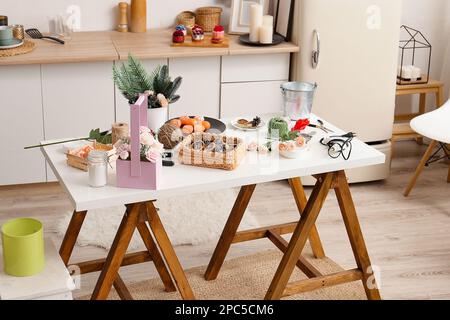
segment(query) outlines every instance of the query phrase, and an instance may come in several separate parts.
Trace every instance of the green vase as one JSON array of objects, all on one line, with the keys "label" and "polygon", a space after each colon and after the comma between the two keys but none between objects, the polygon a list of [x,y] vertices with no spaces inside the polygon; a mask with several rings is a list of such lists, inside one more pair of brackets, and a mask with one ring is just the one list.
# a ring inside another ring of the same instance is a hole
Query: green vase
[{"label": "green vase", "polygon": [[1,227],[2,239],[4,271],[10,275],[19,277],[30,276],[40,273],[44,269],[45,265],[44,240],[43,235],[43,226],[41,222],[37,220],[29,218],[19,218],[8,221]]}]

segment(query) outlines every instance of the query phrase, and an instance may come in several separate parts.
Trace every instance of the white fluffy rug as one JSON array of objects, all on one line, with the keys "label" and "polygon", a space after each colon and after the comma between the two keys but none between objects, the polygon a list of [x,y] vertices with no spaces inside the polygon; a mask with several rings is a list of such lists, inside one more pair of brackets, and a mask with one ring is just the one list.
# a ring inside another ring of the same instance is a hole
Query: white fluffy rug
[{"label": "white fluffy rug", "polygon": [[[203,193],[170,199],[158,200],[156,204],[162,221],[173,245],[195,245],[213,241],[217,241],[228,217],[237,195],[233,189],[228,189],[217,192]],[[109,249],[119,226],[125,210],[124,206],[89,211],[82,228],[76,244],[83,246],[92,245]],[[258,223],[251,212],[247,209],[240,227],[245,229],[258,227]],[[57,231],[59,235],[64,235],[73,212],[67,212],[62,220],[57,223]],[[142,240],[136,230],[129,247],[130,251],[143,248]]]}]

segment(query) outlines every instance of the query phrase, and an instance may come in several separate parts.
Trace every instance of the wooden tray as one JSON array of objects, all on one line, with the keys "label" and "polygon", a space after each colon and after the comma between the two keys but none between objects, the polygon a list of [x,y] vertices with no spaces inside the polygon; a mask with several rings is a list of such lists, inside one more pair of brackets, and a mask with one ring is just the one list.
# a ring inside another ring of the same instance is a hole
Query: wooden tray
[{"label": "wooden tray", "polygon": [[[73,167],[87,172],[88,170],[88,163],[87,159],[68,153],[66,153],[67,159],[67,165],[71,166]],[[111,145],[107,145],[99,143],[95,143],[94,148],[94,150],[106,151],[109,157],[115,153],[115,148]]]},{"label": "wooden tray", "polygon": [[[246,151],[245,142],[239,138],[206,133],[193,133],[185,138],[181,143],[179,154],[180,163],[184,164],[201,167],[228,170],[235,170],[241,161],[245,157]],[[205,143],[209,143],[213,142],[216,143],[217,140],[232,146],[229,151],[217,152],[214,150],[208,150]],[[202,148],[197,150],[193,148],[193,143],[198,142],[199,140],[205,144]]]},{"label": "wooden tray", "polygon": [[186,36],[185,38],[185,42],[183,43],[172,43],[171,46],[174,47],[195,47],[214,48],[228,48],[229,46],[229,39],[226,35],[221,43],[217,43],[217,44],[211,42],[212,36],[213,35],[206,35],[205,33],[203,41],[192,41],[192,37],[190,36]]}]

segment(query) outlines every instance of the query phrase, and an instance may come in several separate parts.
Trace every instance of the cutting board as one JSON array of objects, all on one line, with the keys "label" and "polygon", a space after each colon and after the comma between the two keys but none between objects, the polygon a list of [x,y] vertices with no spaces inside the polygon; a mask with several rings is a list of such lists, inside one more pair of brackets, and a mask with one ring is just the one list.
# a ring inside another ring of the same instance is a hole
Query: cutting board
[{"label": "cutting board", "polygon": [[215,48],[228,48],[229,46],[229,38],[225,36],[223,42],[219,43],[216,44],[211,42],[212,35],[205,35],[203,41],[192,41],[192,40],[191,36],[186,36],[185,38],[185,42],[183,43],[172,43],[171,46],[174,47],[194,47]]}]

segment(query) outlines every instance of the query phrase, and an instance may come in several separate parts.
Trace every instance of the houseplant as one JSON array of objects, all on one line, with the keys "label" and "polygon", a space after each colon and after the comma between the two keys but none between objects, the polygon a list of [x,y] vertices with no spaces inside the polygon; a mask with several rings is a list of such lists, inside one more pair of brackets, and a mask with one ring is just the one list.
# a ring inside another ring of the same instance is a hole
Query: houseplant
[{"label": "houseplant", "polygon": [[148,93],[148,126],[154,133],[167,121],[168,109],[169,104],[175,103],[181,98],[176,93],[180,86],[182,81],[182,77],[177,77],[172,81],[169,75],[168,65],[160,65],[150,74],[146,71],[141,62],[129,53],[128,60],[120,66],[113,66],[113,78],[117,87],[122,94],[128,101],[130,105],[134,104],[139,97],[140,93]]}]

